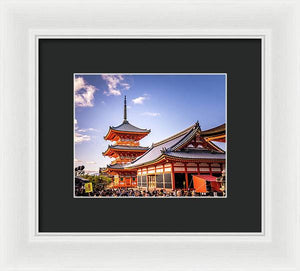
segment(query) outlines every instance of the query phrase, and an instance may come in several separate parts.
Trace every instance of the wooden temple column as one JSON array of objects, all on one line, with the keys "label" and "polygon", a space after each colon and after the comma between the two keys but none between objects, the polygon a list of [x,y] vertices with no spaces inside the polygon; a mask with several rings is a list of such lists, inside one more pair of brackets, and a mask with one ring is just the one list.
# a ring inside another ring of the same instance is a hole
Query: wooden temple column
[{"label": "wooden temple column", "polygon": [[156,165],[154,166],[155,174],[154,172],[155,176],[155,190],[157,188],[156,177]]},{"label": "wooden temple column", "polygon": [[165,164],[163,164],[163,189],[165,189]]},{"label": "wooden temple column", "polygon": [[148,173],[149,175],[148,170],[148,165],[146,168],[146,186],[148,191],[149,186],[148,181]]},{"label": "wooden temple column", "polygon": [[184,163],[185,169],[185,176],[186,184],[185,182],[186,186],[187,191],[189,187],[188,178],[187,167],[186,163]]},{"label": "wooden temple column", "polygon": [[172,189],[175,190],[175,181],[174,166],[172,162],[171,164],[172,178]]},{"label": "wooden temple column", "polygon": [[212,175],[212,172],[211,163],[207,163],[209,164],[209,174]]},{"label": "wooden temple column", "polygon": [[130,181],[129,182],[129,186],[132,187],[132,177],[133,179],[132,174],[130,171],[129,175],[129,179]]},{"label": "wooden temple column", "polygon": [[198,162],[197,164],[197,172],[199,176],[200,174],[200,167]]}]

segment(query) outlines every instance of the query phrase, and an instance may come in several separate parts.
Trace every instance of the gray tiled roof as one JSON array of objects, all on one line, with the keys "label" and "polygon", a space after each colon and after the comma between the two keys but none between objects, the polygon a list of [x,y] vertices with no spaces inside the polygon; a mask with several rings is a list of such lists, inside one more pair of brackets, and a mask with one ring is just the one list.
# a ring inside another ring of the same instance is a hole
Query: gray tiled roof
[{"label": "gray tiled roof", "polygon": [[117,131],[136,132],[150,132],[151,130],[146,129],[142,129],[135,126],[131,124],[127,121],[123,121],[123,123],[118,126],[112,127],[114,126],[110,127],[110,128]]},{"label": "gray tiled roof", "polygon": [[[173,151],[177,149],[175,148],[177,148],[183,144],[187,142],[191,139],[193,138],[196,133],[198,129],[192,129],[187,133],[186,133],[184,137],[176,142],[173,146],[172,146],[166,151]],[[198,126],[194,127],[197,128],[197,127]]]},{"label": "gray tiled roof", "polygon": [[106,166],[109,168],[116,169],[123,169],[124,167],[124,165],[122,164],[115,164],[114,165],[110,165]]},{"label": "gray tiled roof", "polygon": [[168,156],[185,158],[190,159],[225,159],[226,156],[225,153],[220,153],[212,152],[205,150],[194,150],[190,151],[186,151],[188,152],[183,151],[175,152],[168,152],[166,153]]},{"label": "gray tiled roof", "polygon": [[211,129],[210,129],[203,131],[202,130],[202,135],[205,136],[211,136],[219,134],[225,134],[226,132],[226,126],[227,125],[224,124],[220,125]]},{"label": "gray tiled roof", "polygon": [[131,163],[126,165],[125,167],[132,167],[139,166],[143,164],[148,163],[157,159],[161,156],[164,155],[189,159],[225,159],[225,152],[219,152],[215,151],[213,152],[209,150],[203,149],[195,149],[184,151],[174,151],[177,147],[182,145],[193,137],[197,131],[201,131],[200,127],[198,122],[192,126],[187,129],[182,133],[182,132],[170,138],[165,140],[160,143],[153,144],[149,150],[141,156]]},{"label": "gray tiled roof", "polygon": [[186,131],[188,132],[175,138],[171,140],[166,142],[159,145],[155,145],[150,148],[145,154],[141,156],[131,163],[132,164],[127,165],[128,167],[140,165],[154,160],[158,158],[158,157],[162,155],[162,150],[166,148],[166,149],[171,147],[179,141],[184,138],[189,131]]}]

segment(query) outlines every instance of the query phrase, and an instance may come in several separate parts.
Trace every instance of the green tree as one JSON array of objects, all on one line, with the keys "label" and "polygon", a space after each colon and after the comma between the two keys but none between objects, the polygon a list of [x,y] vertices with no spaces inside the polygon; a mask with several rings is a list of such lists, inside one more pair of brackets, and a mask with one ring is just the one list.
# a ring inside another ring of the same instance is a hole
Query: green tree
[{"label": "green tree", "polygon": [[99,189],[99,190],[107,188],[107,187],[110,183],[111,185],[112,179],[106,176],[102,175],[90,175],[86,174],[82,177],[92,182],[94,190],[95,189]]}]

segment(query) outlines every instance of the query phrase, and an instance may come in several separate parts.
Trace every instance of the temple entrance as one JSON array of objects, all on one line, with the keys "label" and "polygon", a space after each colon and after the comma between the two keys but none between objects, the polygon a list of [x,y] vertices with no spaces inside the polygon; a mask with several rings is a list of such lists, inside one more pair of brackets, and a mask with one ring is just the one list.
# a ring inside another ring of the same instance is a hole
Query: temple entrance
[{"label": "temple entrance", "polygon": [[177,173],[173,174],[175,175],[175,189],[185,189],[186,187],[185,173]]},{"label": "temple entrance", "polygon": [[146,176],[148,177],[148,188],[152,189],[155,188],[156,188],[156,186],[155,175],[150,175]]},{"label": "temple entrance", "polygon": [[188,173],[188,188],[190,189],[194,189],[193,176],[194,175],[198,175],[195,173]]},{"label": "temple entrance", "polygon": [[130,186],[131,184],[131,178],[126,177],[125,180],[125,182],[126,186]]}]

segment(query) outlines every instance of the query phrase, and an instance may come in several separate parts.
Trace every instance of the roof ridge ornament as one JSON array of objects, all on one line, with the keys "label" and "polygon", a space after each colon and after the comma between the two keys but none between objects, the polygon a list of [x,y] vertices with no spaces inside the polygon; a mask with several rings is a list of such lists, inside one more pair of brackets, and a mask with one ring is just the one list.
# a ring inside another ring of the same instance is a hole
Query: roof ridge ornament
[{"label": "roof ridge ornament", "polygon": [[199,120],[197,120],[197,122],[195,124],[195,128],[199,128],[201,132],[201,127],[199,123]]},{"label": "roof ridge ornament", "polygon": [[167,152],[167,148],[165,147],[164,146],[161,150],[161,153],[164,154]]}]

